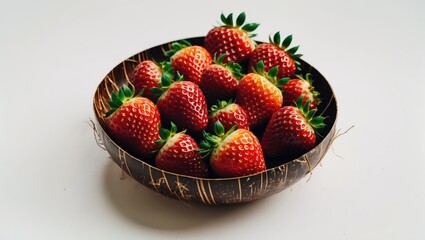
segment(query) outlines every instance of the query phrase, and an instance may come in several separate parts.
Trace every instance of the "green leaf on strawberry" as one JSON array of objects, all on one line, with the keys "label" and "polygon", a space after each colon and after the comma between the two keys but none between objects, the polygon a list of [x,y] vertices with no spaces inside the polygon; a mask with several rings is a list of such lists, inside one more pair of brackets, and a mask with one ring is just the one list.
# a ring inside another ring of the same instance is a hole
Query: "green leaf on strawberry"
[{"label": "green leaf on strawberry", "polygon": [[210,55],[228,53],[224,61],[227,62],[231,61],[241,63],[249,59],[256,46],[256,42],[251,39],[257,34],[253,33],[258,27],[260,25],[256,23],[245,23],[246,17],[245,13],[243,12],[236,17],[236,25],[233,16],[235,16],[231,13],[227,16],[222,13],[220,17],[222,24],[211,29],[206,35],[204,43],[204,47],[212,54]]},{"label": "green leaf on strawberry", "polygon": [[124,149],[134,155],[143,159],[150,160],[154,153],[159,147],[154,143],[159,137],[159,132],[158,125],[161,124],[159,111],[155,104],[150,99],[139,96],[143,94],[143,89],[139,94],[135,95],[135,89],[133,85],[128,86],[124,84],[118,91],[111,94],[111,100],[108,102],[110,109],[106,114],[106,122],[109,134],[111,134],[112,138]]},{"label": "green leaf on strawberry", "polygon": [[224,63],[224,59],[226,58],[226,53],[224,53],[217,57],[217,54],[214,54],[213,61],[214,64],[217,64],[222,66],[228,69],[233,75],[237,80],[239,80],[244,76],[241,65],[232,61],[231,61]]},{"label": "green leaf on strawberry", "polygon": [[[161,128],[163,127],[159,126],[159,134],[161,138],[161,139],[156,140],[155,143],[161,145],[161,146],[165,143],[172,137],[177,133],[177,126],[172,122],[171,121],[171,126],[170,130],[169,130],[165,128]],[[187,131],[185,130],[180,133],[184,133]]]},{"label": "green leaf on strawberry", "polygon": [[263,60],[265,65],[265,69],[268,70],[275,66],[279,66],[278,78],[286,77],[290,77],[294,75],[301,70],[301,65],[300,58],[303,54],[296,54],[300,46],[290,47],[292,40],[292,35],[286,36],[282,42],[280,32],[277,32],[273,35],[269,35],[269,43],[265,43],[259,44],[253,52],[251,56],[249,65],[251,69],[258,61]]},{"label": "green leaf on strawberry", "polygon": [[164,51],[164,55],[167,57],[171,57],[172,56],[177,52],[187,47],[192,46],[192,44],[188,41],[184,39],[183,40],[179,40],[181,41],[171,43],[171,49]]},{"label": "green leaf on strawberry", "polygon": [[199,147],[195,140],[189,135],[185,134],[186,130],[177,133],[177,126],[171,121],[171,128],[169,129],[159,127],[159,133],[161,138],[155,141],[159,148],[159,149],[155,158],[155,164],[158,168],[175,173],[198,177],[208,177],[208,167],[206,162],[197,151]]},{"label": "green leaf on strawberry", "polygon": [[131,99],[142,95],[144,89],[136,95],[135,96],[135,91],[134,87],[131,83],[130,85],[130,89],[127,85],[123,85],[119,90],[118,93],[114,92],[112,92],[111,96],[111,100],[107,101],[110,108],[110,110],[106,113],[106,117],[110,116],[112,114],[126,102]]},{"label": "green leaf on strawberry", "polygon": [[[286,49],[291,43],[292,41],[292,35],[288,35],[283,41],[281,45],[282,47]],[[280,37],[280,32],[278,32],[274,35],[279,35]],[[275,43],[280,43],[280,41],[275,41]]]},{"label": "green leaf on strawberry", "polygon": [[227,106],[233,103],[234,101],[231,99],[227,101],[221,100],[217,100],[217,103],[216,104],[211,106],[208,112],[210,113],[208,114],[212,114],[220,110],[225,108]]},{"label": "green leaf on strawberry", "polygon": [[172,79],[170,75],[168,74],[163,74],[161,77],[161,81],[159,84],[159,88],[152,88],[151,91],[157,98],[161,96],[164,92],[166,92],[169,87],[174,83],[176,82],[183,81],[184,79],[182,75],[180,75],[177,71],[177,75],[175,79]]},{"label": "green leaf on strawberry", "polygon": [[237,17],[236,24],[238,26],[242,26],[245,21],[246,17],[246,16],[245,12],[243,12]]},{"label": "green leaf on strawberry", "polygon": [[284,106],[274,113],[267,126],[262,136],[261,143],[264,155],[272,158],[276,157],[295,158],[314,148],[317,142],[317,137],[321,137],[320,132],[326,125],[324,122],[325,117],[321,116],[316,116],[317,109],[310,109],[310,101],[303,103],[304,99],[303,97],[299,97],[295,102],[295,106]]},{"label": "green leaf on strawberry", "polygon": [[[259,24],[257,23],[248,23],[244,25],[246,17],[246,16],[245,12],[243,12],[239,14],[236,20],[236,25],[234,25],[233,18],[233,13],[230,13],[227,17],[223,14],[221,14],[221,20],[224,24],[225,27],[230,27],[239,28],[246,32],[252,32],[256,30],[258,28]],[[250,37],[253,37],[251,34]]]},{"label": "green leaf on strawberry", "polygon": [[299,96],[303,96],[303,103],[310,101],[310,109],[314,109],[319,105],[321,101],[319,97],[320,93],[316,91],[313,85],[313,80],[310,73],[308,73],[304,76],[300,74],[291,79],[287,78],[287,80],[280,83],[280,87],[284,93],[284,105],[294,105]]},{"label": "green leaf on strawberry", "polygon": [[204,132],[204,139],[200,145],[201,148],[198,152],[204,157],[209,156],[209,162],[212,170],[220,177],[237,177],[257,173],[266,170],[266,166],[260,143],[255,135],[247,129],[238,129],[237,125],[234,125],[227,133],[220,121],[216,121],[214,127],[214,134]]},{"label": "green leaf on strawberry", "polygon": [[214,131],[215,135],[204,131],[203,134],[204,139],[200,144],[201,149],[199,151],[202,155],[204,157],[208,156],[215,148],[219,146],[222,141],[229,135],[238,129],[238,125],[235,125],[226,132],[225,131],[223,126],[219,120],[215,122],[214,127]]},{"label": "green leaf on strawberry", "polygon": [[281,42],[280,32],[276,32],[273,37],[273,40],[269,35],[269,42],[284,50],[292,59],[296,64],[297,68],[297,70],[300,70],[300,62],[298,61],[302,55],[303,54],[296,54],[299,48],[299,45],[293,47],[288,49],[292,41],[292,35],[289,35]]},{"label": "green leaf on strawberry", "polygon": [[275,66],[272,68],[267,72],[265,72],[265,68],[263,60],[261,60],[256,64],[255,69],[253,66],[253,72],[258,74],[264,77],[280,89],[282,89],[278,86],[280,86],[289,80],[287,77],[281,79],[277,79],[278,71],[278,66]]},{"label": "green leaf on strawberry", "polygon": [[295,106],[300,110],[303,115],[313,128],[316,133],[317,133],[317,131],[327,126],[324,122],[325,117],[321,116],[315,116],[317,109],[310,109],[310,101],[307,101],[307,102],[303,104],[303,97],[301,96],[295,101]]}]

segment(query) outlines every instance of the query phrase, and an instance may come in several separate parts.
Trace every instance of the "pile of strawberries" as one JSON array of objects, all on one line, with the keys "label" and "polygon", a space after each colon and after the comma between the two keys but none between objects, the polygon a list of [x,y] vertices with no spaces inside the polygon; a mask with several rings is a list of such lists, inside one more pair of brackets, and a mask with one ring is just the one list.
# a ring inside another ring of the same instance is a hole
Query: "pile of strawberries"
[{"label": "pile of strawberries", "polygon": [[233,15],[221,15],[222,26],[215,27],[208,32],[203,46],[193,46],[186,40],[172,43],[169,50],[163,50],[168,60],[157,64],[153,59],[140,62],[131,75],[130,84],[122,86],[119,91],[113,93],[109,102],[110,111],[106,113],[108,131],[114,140],[124,149],[135,156],[164,170],[180,174],[198,177],[236,177],[257,173],[265,170],[272,159],[286,159],[304,154],[316,145],[316,136],[319,130],[324,127],[324,117],[315,115],[319,101],[318,92],[313,89],[311,75],[299,76],[301,54],[297,54],[298,47],[289,47],[292,40],[291,35],[282,40],[279,31],[271,37],[269,43],[256,44],[251,38],[256,35],[252,33],[259,25],[255,23],[245,23],[245,13],[241,13],[234,21]]}]

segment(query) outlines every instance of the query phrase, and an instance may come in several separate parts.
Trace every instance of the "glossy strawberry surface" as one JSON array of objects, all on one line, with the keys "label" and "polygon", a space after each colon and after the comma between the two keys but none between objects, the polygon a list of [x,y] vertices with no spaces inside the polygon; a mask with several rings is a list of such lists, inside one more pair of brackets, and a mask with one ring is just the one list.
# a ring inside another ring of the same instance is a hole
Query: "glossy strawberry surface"
[{"label": "glossy strawberry surface", "polygon": [[290,105],[294,106],[296,101],[300,96],[303,99],[302,104],[309,102],[310,103],[309,108],[312,109],[317,108],[317,106],[320,102],[319,96],[319,92],[316,91],[312,85],[312,81],[310,78],[310,74],[307,74],[305,78],[297,75],[296,77],[288,80],[282,87],[284,94],[284,105]]},{"label": "glossy strawberry surface", "polygon": [[247,59],[249,59],[255,48],[255,44],[250,38],[247,32],[237,28],[225,27],[217,27],[210,30],[207,34],[205,38],[205,47],[212,55],[217,54],[217,55],[226,54],[226,57],[223,62],[227,62],[231,61],[239,63]]},{"label": "glossy strawberry surface", "polygon": [[143,159],[153,157],[153,151],[157,150],[159,146],[153,142],[159,138],[159,131],[158,126],[161,125],[159,112],[154,103],[148,99],[143,97],[136,97],[127,101],[113,113],[107,117],[107,121],[108,129],[114,140],[116,140],[124,149],[137,156]]},{"label": "glossy strawberry surface", "polygon": [[210,165],[213,171],[220,177],[237,177],[256,173],[266,170],[266,165],[260,143],[254,134],[248,130],[242,129],[238,129],[226,137],[217,148],[212,151],[210,159]]},{"label": "glossy strawberry surface", "polygon": [[213,64],[207,67],[206,67],[202,74],[200,86],[206,98],[208,104],[212,104],[219,100],[228,100],[234,98],[236,92],[236,88],[238,84],[238,81],[231,71],[225,67],[217,64]]},{"label": "glossy strawberry surface", "polygon": [[281,78],[289,76],[293,76],[296,73],[297,67],[295,62],[285,50],[274,44],[270,43],[264,43],[257,46],[253,52],[250,61],[250,70],[258,61],[262,60],[264,63],[264,67],[265,71],[268,71],[275,66],[278,66],[278,73],[277,78]]},{"label": "glossy strawberry surface", "polygon": [[317,105],[313,95],[309,89],[310,89],[310,84],[307,82],[303,80],[297,79],[291,79],[290,81],[281,88],[284,90],[284,105],[294,105],[294,103],[301,95],[303,98],[303,104],[310,100],[310,108],[316,108]]},{"label": "glossy strawberry surface", "polygon": [[159,87],[159,84],[161,80],[162,73],[161,69],[157,64],[150,60],[146,60],[139,63],[133,71],[130,78],[130,82],[134,85],[136,94],[144,89],[143,96],[144,96],[152,100],[153,99],[153,95],[150,90],[155,87]]},{"label": "glossy strawberry surface", "polygon": [[190,136],[186,134],[182,133],[177,133],[169,139],[166,142],[162,147],[156,156],[155,163],[158,168],[175,173],[197,177],[208,177],[208,166],[206,162],[202,157],[200,153],[196,152],[199,148],[199,147],[195,140]]},{"label": "glossy strawberry surface", "polygon": [[235,103],[230,103],[232,104],[229,104],[223,108],[217,110],[209,114],[209,124],[208,128],[210,132],[212,132],[216,121],[220,121],[224,127],[225,131],[227,131],[235,125],[238,125],[239,130],[240,129],[249,129],[248,120],[248,118],[245,112],[242,107]]},{"label": "glossy strawberry surface", "polygon": [[284,106],[275,113],[273,115],[262,137],[261,143],[265,157],[292,156],[301,155],[314,147],[316,143],[316,137],[314,129],[310,124],[306,118],[298,108],[294,106]]},{"label": "glossy strawberry surface", "polygon": [[191,133],[198,133],[202,131],[207,127],[208,121],[208,110],[204,95],[198,85],[192,82],[186,81],[179,81],[173,83],[161,96],[158,100],[157,105],[163,122],[168,123],[173,122],[181,129],[187,129]]},{"label": "glossy strawberry surface", "polygon": [[264,124],[270,119],[274,112],[278,110],[282,105],[283,101],[283,97],[280,89],[279,89],[272,83],[266,78],[256,73],[251,73],[244,76],[239,83],[237,90],[236,97],[236,101],[245,111],[248,117],[248,123],[250,128],[254,128],[262,124]]},{"label": "glossy strawberry surface", "polygon": [[208,51],[204,47],[198,46],[187,46],[178,51],[173,55],[171,56],[170,60],[172,68],[177,72],[184,76],[185,80],[193,82],[199,84],[201,80],[201,76],[203,71],[208,65],[212,64],[212,58]]}]

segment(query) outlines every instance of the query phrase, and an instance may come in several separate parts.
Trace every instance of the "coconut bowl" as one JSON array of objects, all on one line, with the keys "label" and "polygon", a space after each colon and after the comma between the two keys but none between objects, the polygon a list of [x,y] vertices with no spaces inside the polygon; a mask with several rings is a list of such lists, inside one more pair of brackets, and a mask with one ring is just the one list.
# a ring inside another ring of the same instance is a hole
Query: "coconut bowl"
[{"label": "coconut bowl", "polygon": [[[166,60],[163,54],[164,49],[169,50],[171,42],[145,50],[126,59],[116,66],[105,76],[96,89],[93,100],[95,119],[95,128],[99,138],[115,163],[129,176],[147,187],[168,197],[188,202],[195,202],[210,205],[240,204],[268,197],[288,188],[312,172],[315,167],[320,163],[332,143],[335,134],[337,111],[337,104],[334,94],[330,85],[322,74],[306,62],[300,59],[302,74],[311,73],[315,89],[320,92],[321,103],[318,107],[317,113],[327,117],[325,121],[326,127],[320,132],[322,137],[318,139],[317,145],[311,150],[304,154],[291,159],[274,159],[267,162],[267,169],[259,173],[241,177],[225,178],[200,178],[177,174],[159,169],[150,162],[133,156],[115,142],[107,131],[105,114],[109,109],[107,102],[110,98],[112,92],[118,90],[120,86],[129,82],[130,74],[139,62],[149,59],[159,62]],[[204,45],[204,36],[186,39],[194,45]]]}]

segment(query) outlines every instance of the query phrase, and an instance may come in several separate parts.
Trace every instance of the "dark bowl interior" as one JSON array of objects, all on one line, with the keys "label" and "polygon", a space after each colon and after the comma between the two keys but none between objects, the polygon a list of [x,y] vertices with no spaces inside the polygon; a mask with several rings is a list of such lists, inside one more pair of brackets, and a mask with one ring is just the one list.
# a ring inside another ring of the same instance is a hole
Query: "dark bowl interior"
[{"label": "dark bowl interior", "polygon": [[[337,111],[337,104],[331,87],[325,78],[313,67],[304,61],[300,60],[303,74],[311,73],[315,89],[320,92],[321,103],[318,108],[318,113],[327,117],[325,120],[326,126],[321,133],[323,137],[318,142],[317,146],[305,154],[291,159],[268,159],[266,171],[248,176],[231,178],[199,178],[176,174],[159,169],[149,162],[136,158],[116,144],[107,132],[104,114],[109,110],[107,102],[110,98],[111,92],[116,91],[120,86],[129,82],[129,75],[139,62],[149,59],[159,62],[166,60],[163,54],[163,49],[170,49],[170,42],[143,51],[123,61],[109,72],[101,82],[97,88],[93,98],[96,128],[99,136],[113,160],[120,168],[137,181],[151,189],[169,197],[190,202],[198,202],[210,205],[235,204],[252,201],[270,196],[287,188],[298,181],[313,170],[325,155],[331,144],[335,134]],[[194,45],[203,45],[204,36],[186,39]]]}]

